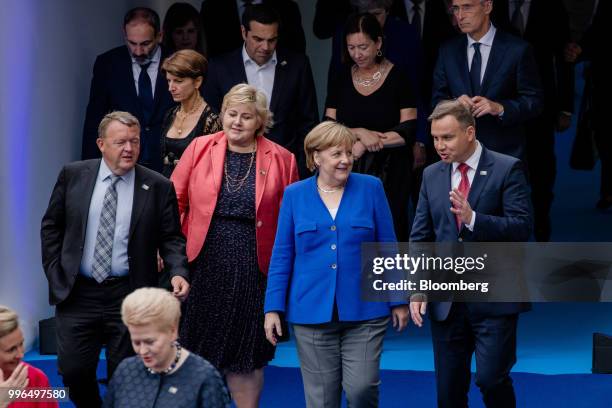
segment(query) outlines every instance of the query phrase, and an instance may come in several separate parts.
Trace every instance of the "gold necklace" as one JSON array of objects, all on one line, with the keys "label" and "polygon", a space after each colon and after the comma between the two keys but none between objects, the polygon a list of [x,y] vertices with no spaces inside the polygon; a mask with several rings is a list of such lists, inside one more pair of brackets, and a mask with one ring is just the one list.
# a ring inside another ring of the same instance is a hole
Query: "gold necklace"
[{"label": "gold necklace", "polygon": [[234,178],[228,173],[227,166],[227,159],[225,160],[224,165],[224,173],[226,185],[226,189],[228,193],[234,193],[240,190],[245,182],[249,176],[253,165],[256,151],[256,141],[251,154],[251,156],[248,168],[246,174],[242,177],[238,177]]},{"label": "gold necklace", "polygon": [[181,105],[176,115],[177,119],[177,123],[180,119],[180,124],[176,123],[177,133],[182,136],[183,129],[183,125],[186,118],[191,115],[199,109],[203,102],[203,98],[199,94],[192,108],[189,112],[184,112]]}]

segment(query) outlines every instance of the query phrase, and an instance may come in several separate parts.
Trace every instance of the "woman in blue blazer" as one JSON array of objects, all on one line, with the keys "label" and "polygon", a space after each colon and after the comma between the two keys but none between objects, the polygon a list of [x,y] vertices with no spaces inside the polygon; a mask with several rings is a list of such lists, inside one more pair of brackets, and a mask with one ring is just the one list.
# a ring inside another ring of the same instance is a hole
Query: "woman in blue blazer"
[{"label": "woman in blue blazer", "polygon": [[280,211],[277,232],[270,265],[265,302],[265,334],[272,344],[276,344],[278,335],[282,335],[279,313],[284,313],[294,329],[308,407],[339,407],[343,388],[350,407],[378,407],[379,365],[384,334],[391,314],[394,327],[401,331],[407,324],[408,310],[406,305],[361,301],[361,244],[365,242],[396,242],[391,213],[381,181],[373,176],[351,173],[353,163],[352,148],[356,140],[347,127],[334,122],[322,122],[307,135],[304,143],[308,168],[312,170],[317,169],[315,176],[289,186],[285,191]]}]

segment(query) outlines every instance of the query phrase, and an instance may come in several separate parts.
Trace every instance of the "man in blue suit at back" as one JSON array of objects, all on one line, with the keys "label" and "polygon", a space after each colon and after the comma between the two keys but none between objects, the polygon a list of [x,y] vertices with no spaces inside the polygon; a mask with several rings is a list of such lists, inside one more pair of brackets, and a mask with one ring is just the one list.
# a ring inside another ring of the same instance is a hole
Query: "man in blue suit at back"
[{"label": "man in blue suit at back", "polygon": [[[528,240],[532,226],[530,198],[523,166],[518,159],[489,150],[476,139],[475,121],[468,107],[457,100],[440,102],[429,117],[435,148],[442,160],[425,169],[410,242],[519,242]],[[486,406],[491,408],[516,407],[515,396],[509,373],[516,360],[516,333],[518,314],[529,309],[529,305],[521,303],[462,303],[443,302],[430,304],[431,324],[435,363],[438,407],[467,407],[467,395],[470,384],[472,353],[476,356],[476,383],[480,388]],[[427,303],[414,298],[410,306],[412,320],[420,327],[427,308]]]},{"label": "man in blue suit at back", "polygon": [[450,9],[462,33],[467,34],[449,40],[440,49],[433,79],[432,104],[435,106],[440,100],[457,98],[470,108],[478,126],[479,138],[489,149],[519,158],[524,158],[525,143],[524,122],[535,117],[543,110],[543,93],[535,59],[528,43],[517,37],[497,29],[491,24],[490,17],[493,5],[491,0],[453,0]]},{"label": "man in blue suit at back", "polygon": [[128,11],[124,17],[123,29],[125,41],[125,45],[110,50],[97,57],[94,66],[89,99],[84,126],[82,146],[82,160],[101,157],[96,142],[98,135],[98,126],[103,117],[111,111],[127,111],[136,117],[141,125],[141,142],[139,164],[160,172],[162,168],[161,141],[161,124],[166,113],[174,104],[168,89],[167,81],[161,70],[162,62],[167,56],[160,44],[162,37],[159,16],[154,10],[144,7],[137,7]]}]

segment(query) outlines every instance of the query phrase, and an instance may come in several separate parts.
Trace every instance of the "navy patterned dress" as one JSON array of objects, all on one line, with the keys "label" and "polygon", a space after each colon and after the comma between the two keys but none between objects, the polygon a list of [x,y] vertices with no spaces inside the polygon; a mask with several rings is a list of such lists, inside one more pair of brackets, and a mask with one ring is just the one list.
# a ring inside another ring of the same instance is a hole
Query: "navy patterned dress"
[{"label": "navy patterned dress", "polygon": [[152,374],[148,372],[140,357],[136,356],[127,358],[120,363],[111,380],[105,397],[104,408],[229,408],[230,404],[229,396],[223,380],[217,370],[208,362],[191,352],[182,365],[173,373],[168,375]]},{"label": "navy patterned dress", "polygon": [[258,267],[256,247],[255,204],[255,187],[256,167],[254,153],[237,153],[228,151],[226,155],[226,171],[232,179],[242,180],[250,169],[249,174],[240,188],[233,181],[228,192],[227,177],[224,177],[216,206],[203,249],[191,265],[191,291],[184,305],[179,341],[188,349],[197,353],[209,361],[222,372],[247,373],[265,366],[274,356],[274,347],[265,339],[263,305],[267,280]]}]

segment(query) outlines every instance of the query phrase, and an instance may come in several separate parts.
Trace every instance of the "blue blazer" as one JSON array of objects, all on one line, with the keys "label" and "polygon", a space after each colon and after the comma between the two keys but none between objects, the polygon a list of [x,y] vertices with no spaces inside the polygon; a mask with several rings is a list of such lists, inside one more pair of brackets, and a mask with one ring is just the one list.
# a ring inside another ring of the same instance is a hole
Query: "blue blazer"
[{"label": "blue blazer", "polygon": [[[410,238],[410,242],[448,242],[452,241],[467,242],[520,242],[528,240],[532,230],[532,216],[529,190],[522,162],[512,157],[489,150],[483,146],[481,157],[468,196],[468,202],[477,215],[472,233],[464,226],[458,231],[454,214],[450,210],[449,192],[451,188],[451,177],[452,165],[441,161],[427,167],[424,171],[418,204]],[[492,316],[516,313],[527,310],[529,306],[523,303],[511,303],[466,303],[471,312]],[[434,320],[445,320],[450,309],[450,302],[430,304],[431,315]]]},{"label": "blue blazer", "polygon": [[[528,43],[498,29],[494,38],[485,73],[482,81],[480,95],[505,106],[502,120],[489,114],[476,119],[478,139],[484,143],[489,149],[519,158],[524,157],[525,135],[523,127],[524,122],[539,115],[543,108],[543,92],[535,59]],[[467,35],[462,35],[445,43],[440,49],[433,79],[432,102],[433,106],[445,99],[454,99],[464,95],[473,96],[471,89],[467,53]]]},{"label": "blue blazer", "polygon": [[278,227],[269,270],[264,310],[268,312],[274,311],[285,312],[288,322],[300,324],[317,324],[331,321],[335,299],[340,321],[360,321],[389,315],[392,304],[384,302],[365,302],[360,300],[361,272],[361,244],[367,242],[396,242],[390,209],[380,180],[372,176],[352,173],[347,182],[335,220],[330,215],[317,190],[316,175],[286,187],[279,215]]}]

